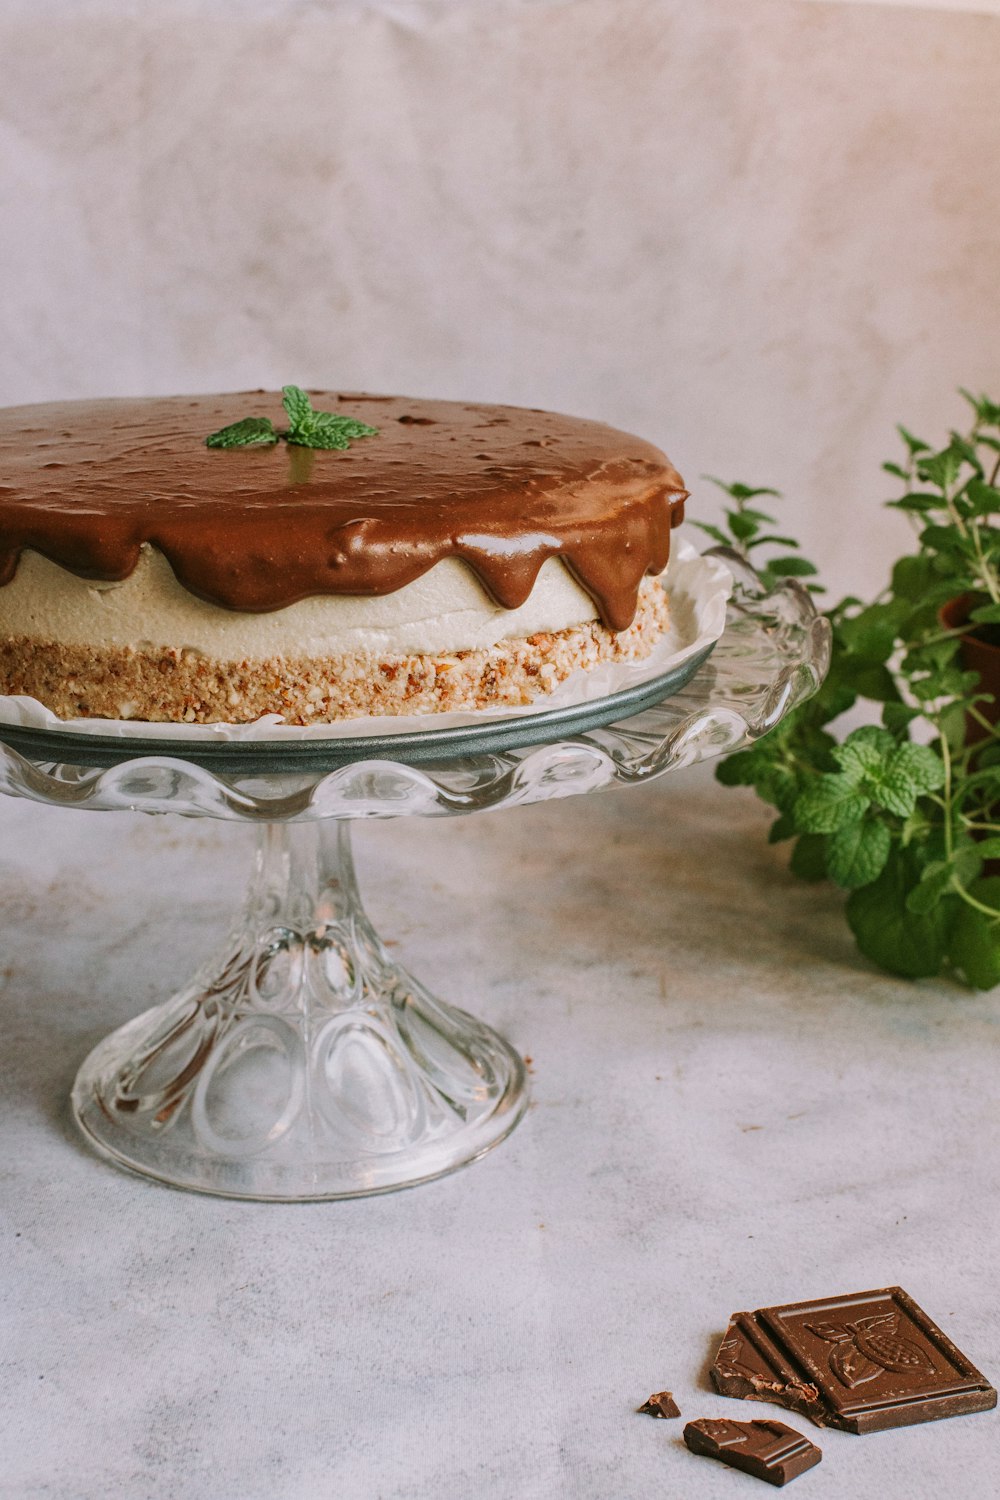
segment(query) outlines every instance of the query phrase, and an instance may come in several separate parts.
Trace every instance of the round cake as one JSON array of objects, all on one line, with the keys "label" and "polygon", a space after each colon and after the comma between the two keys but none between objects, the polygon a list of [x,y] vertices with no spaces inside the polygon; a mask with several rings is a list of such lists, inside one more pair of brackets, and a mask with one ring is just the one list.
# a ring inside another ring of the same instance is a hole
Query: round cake
[{"label": "round cake", "polygon": [[579,668],[647,656],[667,626],[667,600],[660,579],[686,494],[678,473],[656,446],[600,423],[516,407],[310,391],[306,425],[281,433],[282,395],[253,391],[234,395],[71,402],[0,410],[0,693],[31,695],[61,717],[245,723],[272,712],[297,725],[359,716],[461,710],[532,702]]}]

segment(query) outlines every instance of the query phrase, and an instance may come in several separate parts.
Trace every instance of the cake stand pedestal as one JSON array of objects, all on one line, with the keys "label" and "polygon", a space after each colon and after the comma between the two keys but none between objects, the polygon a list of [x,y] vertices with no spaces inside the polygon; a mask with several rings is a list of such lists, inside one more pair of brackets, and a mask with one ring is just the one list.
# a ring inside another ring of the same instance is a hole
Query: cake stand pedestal
[{"label": "cake stand pedestal", "polygon": [[709,659],[680,673],[659,703],[635,689],[600,704],[465,730],[286,744],[115,740],[74,732],[0,727],[0,791],[52,804],[99,810],[130,809],[247,821],[260,825],[256,861],[243,911],[218,955],[170,999],[113,1032],[83,1062],[73,1092],[73,1114],[91,1145],[117,1163],[176,1186],[233,1197],[292,1201],[363,1196],[429,1180],[478,1158],[512,1130],[527,1105],[523,1061],[501,1037],[467,1013],[437,999],[392,959],[361,905],[350,850],[350,825],[355,818],[460,814],[643,782],[761,736],[817,687],[828,661],[829,631],[806,592],[791,579],[769,593],[736,555],[715,549],[732,567],[736,580],[725,631]]}]

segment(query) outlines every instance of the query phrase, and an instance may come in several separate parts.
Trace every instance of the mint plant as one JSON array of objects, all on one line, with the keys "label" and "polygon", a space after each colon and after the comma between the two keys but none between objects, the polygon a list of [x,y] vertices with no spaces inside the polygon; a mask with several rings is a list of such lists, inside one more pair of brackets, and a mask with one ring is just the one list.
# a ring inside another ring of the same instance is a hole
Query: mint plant
[{"label": "mint plant", "polygon": [[[979,989],[1000,983],[1000,877],[989,872],[989,862],[1000,859],[1000,729],[994,723],[993,697],[960,659],[962,633],[1000,638],[1000,404],[962,391],[974,413],[970,427],[937,450],[900,426],[904,456],[883,466],[901,485],[904,493],[887,502],[911,520],[917,545],[894,564],[887,588],[870,604],[849,595],[827,611],[833,639],[831,670],[817,694],[754,746],[723,759],[716,774],[725,785],[751,785],[778,813],[769,833],[772,842],[792,840],[791,869],[806,880],[829,879],[847,891],[846,917],[861,952],[892,973],[914,978],[950,973]],[[722,486],[732,501],[723,527],[701,524],[710,537],[752,559],[768,586],[783,575],[814,579],[815,568],[799,555],[794,540],[771,533],[772,517],[752,502],[777,492],[738,484]],[[838,736],[837,721],[859,702],[880,720]],[[947,629],[938,618],[943,604],[965,597],[967,625]],[[759,565],[757,552],[777,546],[796,550]]]}]

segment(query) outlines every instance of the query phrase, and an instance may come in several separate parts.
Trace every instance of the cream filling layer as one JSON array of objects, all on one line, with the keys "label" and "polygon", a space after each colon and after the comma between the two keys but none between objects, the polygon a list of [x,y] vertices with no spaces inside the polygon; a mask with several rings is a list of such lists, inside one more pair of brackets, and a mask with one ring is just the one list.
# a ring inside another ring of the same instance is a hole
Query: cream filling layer
[{"label": "cream filling layer", "polygon": [[24,551],[12,582],[0,588],[0,634],[71,645],[189,650],[221,660],[264,659],[278,655],[327,656],[367,650],[375,654],[456,652],[492,646],[506,639],[565,629],[597,618],[597,607],[557,557],[544,562],[528,600],[515,611],[495,605],[465,562],[445,558],[417,580],[386,596],[315,596],[279,610],[261,614],[231,611],[197,599],[179,584],[163,554],[145,545],[136,568],[126,581],[110,583],[82,579],[33,552]]}]

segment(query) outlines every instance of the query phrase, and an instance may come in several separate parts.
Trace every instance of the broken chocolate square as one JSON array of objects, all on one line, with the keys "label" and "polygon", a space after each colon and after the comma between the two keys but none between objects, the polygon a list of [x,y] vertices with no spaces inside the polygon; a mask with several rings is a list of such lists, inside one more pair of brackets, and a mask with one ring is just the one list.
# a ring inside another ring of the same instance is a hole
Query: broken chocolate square
[{"label": "broken chocolate square", "polygon": [[711,1371],[712,1383],[722,1395],[770,1401],[807,1416],[818,1425],[865,1433],[994,1408],[998,1399],[995,1389],[902,1289],[894,1287],[835,1298],[791,1304],[734,1314]]},{"label": "broken chocolate square", "polygon": [[655,1417],[664,1418],[678,1418],[681,1414],[670,1391],[662,1391],[651,1395],[637,1410],[641,1413],[649,1414]]},{"label": "broken chocolate square", "polygon": [[713,1458],[774,1485],[780,1487],[820,1462],[822,1451],[809,1440],[783,1423],[772,1420],[749,1421],[701,1419],[687,1423],[683,1433],[685,1444],[694,1453]]}]

